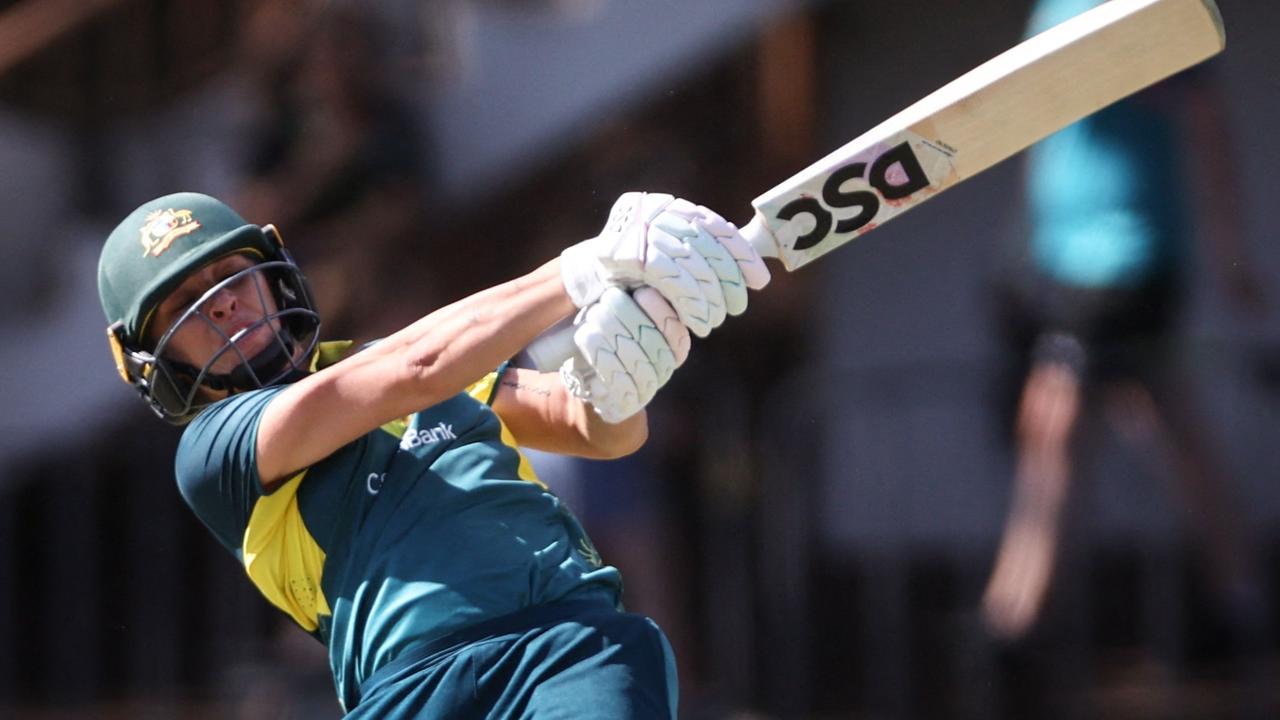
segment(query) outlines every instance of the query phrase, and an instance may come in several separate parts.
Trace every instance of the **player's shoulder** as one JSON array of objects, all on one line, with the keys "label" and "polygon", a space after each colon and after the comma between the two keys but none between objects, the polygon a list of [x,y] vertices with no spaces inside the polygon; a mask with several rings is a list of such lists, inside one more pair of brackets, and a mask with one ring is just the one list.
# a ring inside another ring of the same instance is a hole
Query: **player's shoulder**
[{"label": "player's shoulder", "polygon": [[183,460],[189,457],[193,459],[207,459],[216,448],[245,443],[252,439],[254,429],[268,403],[287,386],[280,385],[237,393],[212,404],[200,412],[186,427],[179,442],[178,453],[179,471],[183,466]]},{"label": "player's shoulder", "polygon": [[[207,442],[210,438],[239,430],[256,422],[271,399],[288,387],[288,383],[236,393],[214,403],[203,410],[189,423],[182,436],[182,443],[186,445],[199,445]],[[357,346],[353,341],[328,341],[319,343],[311,362],[311,371],[329,367],[372,344]]]},{"label": "player's shoulder", "polygon": [[175,478],[181,495],[187,503],[229,548],[234,549],[236,536],[261,490],[256,465],[256,428],[263,409],[286,386],[275,386],[236,394],[211,405],[196,416],[183,432],[174,461]]}]

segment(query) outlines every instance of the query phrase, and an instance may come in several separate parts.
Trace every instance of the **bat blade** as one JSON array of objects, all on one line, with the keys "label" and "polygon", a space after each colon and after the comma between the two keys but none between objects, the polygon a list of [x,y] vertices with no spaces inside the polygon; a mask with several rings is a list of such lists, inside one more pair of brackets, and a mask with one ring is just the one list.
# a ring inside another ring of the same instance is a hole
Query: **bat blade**
[{"label": "bat blade", "polygon": [[1214,0],[1112,0],[1027,40],[965,74],[881,123],[753,200],[755,216],[742,232],[764,256],[777,257],[788,271],[797,269],[1076,121],[1127,96],[1219,53],[1226,46],[1222,22]]}]

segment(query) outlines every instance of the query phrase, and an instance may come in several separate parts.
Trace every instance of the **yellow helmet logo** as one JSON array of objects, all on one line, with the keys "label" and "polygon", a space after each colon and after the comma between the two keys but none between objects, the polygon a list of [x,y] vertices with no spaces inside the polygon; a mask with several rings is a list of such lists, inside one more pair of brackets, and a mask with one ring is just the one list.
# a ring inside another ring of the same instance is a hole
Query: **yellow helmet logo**
[{"label": "yellow helmet logo", "polygon": [[191,233],[200,228],[200,223],[195,220],[190,210],[180,210],[166,209],[153,211],[147,215],[140,231],[140,241],[144,249],[144,256],[158,257],[167,250],[176,239]]}]

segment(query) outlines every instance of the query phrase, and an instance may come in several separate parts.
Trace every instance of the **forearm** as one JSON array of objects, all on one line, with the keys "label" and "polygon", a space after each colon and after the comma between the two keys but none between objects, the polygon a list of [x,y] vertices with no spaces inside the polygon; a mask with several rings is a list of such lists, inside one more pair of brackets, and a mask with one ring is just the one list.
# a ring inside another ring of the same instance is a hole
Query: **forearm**
[{"label": "forearm", "polygon": [[530,273],[441,308],[394,334],[376,346],[380,351],[400,354],[409,375],[412,394],[428,402],[440,400],[459,391],[524,348],[536,335],[576,310],[564,291],[560,277],[558,260],[552,260]]},{"label": "forearm", "polygon": [[577,401],[577,408],[584,417],[579,427],[579,432],[582,439],[582,450],[575,454],[584,457],[593,457],[597,460],[611,460],[615,457],[625,457],[640,449],[649,438],[649,419],[644,410],[618,423],[607,423],[585,402]]},{"label": "forearm", "polygon": [[521,446],[544,451],[597,459],[613,459],[633,453],[643,445],[648,435],[647,419],[643,410],[618,424],[605,423],[589,404],[573,396],[568,392],[557,373],[541,373],[533,370],[512,368],[502,378],[493,407]]},{"label": "forearm", "polygon": [[257,440],[259,473],[265,488],[300,468],[306,467],[373,429],[393,419],[430,407],[455,395],[512,356],[541,331],[574,310],[559,277],[558,263],[553,261],[526,275],[438,310],[362,352],[299,381],[273,399],[264,412]]},{"label": "forearm", "polygon": [[572,413],[575,417],[573,424],[582,442],[581,447],[572,454],[597,459],[614,459],[629,455],[639,450],[648,439],[648,424],[646,411],[642,410],[618,423],[606,423],[589,404],[583,401],[570,398]]}]

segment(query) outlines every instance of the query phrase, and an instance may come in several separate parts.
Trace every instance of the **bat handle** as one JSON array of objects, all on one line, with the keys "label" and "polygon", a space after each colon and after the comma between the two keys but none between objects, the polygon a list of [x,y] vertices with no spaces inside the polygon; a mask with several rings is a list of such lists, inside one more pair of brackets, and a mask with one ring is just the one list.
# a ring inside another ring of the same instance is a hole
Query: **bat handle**
[{"label": "bat handle", "polygon": [[766,225],[763,216],[757,211],[748,223],[739,229],[739,232],[760,255],[761,257],[778,259],[782,256],[778,241]]},{"label": "bat handle", "polygon": [[535,338],[522,352],[524,362],[518,364],[527,365],[541,372],[555,371],[577,351],[573,339],[575,327],[571,316],[551,327]]}]

